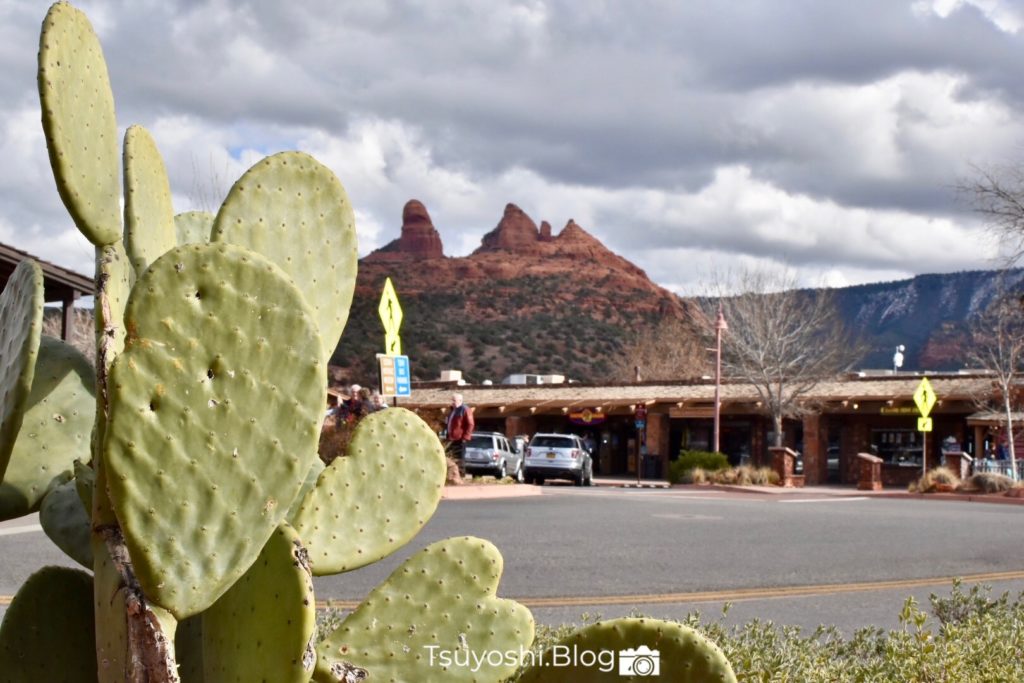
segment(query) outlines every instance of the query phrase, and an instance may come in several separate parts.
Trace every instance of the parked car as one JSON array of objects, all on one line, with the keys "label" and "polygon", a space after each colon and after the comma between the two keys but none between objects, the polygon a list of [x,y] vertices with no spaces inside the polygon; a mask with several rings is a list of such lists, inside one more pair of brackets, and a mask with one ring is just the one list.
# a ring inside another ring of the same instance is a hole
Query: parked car
[{"label": "parked car", "polygon": [[472,437],[466,444],[464,455],[465,471],[471,474],[489,474],[495,476],[499,480],[511,474],[518,482],[523,482],[523,461],[522,454],[515,450],[504,435],[496,432],[475,432]]},{"label": "parked car", "polygon": [[524,462],[524,474],[527,482],[542,485],[546,479],[569,479],[579,486],[591,486],[593,482],[593,465],[591,456],[587,451],[581,438],[572,434],[539,433],[534,435],[526,451],[526,458]]}]

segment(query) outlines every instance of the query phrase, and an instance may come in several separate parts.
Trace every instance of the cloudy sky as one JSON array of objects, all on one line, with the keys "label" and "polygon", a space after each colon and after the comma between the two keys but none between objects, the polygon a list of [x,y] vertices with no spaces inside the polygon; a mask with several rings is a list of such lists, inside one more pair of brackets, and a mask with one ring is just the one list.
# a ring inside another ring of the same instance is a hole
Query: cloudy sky
[{"label": "cloudy sky", "polygon": [[[77,3],[92,20],[107,54],[120,128],[137,122],[150,130],[166,158],[177,210],[215,209],[232,181],[261,156],[287,149],[305,149],[336,171],[355,203],[362,255],[398,236],[404,202],[416,197],[427,205],[449,255],[466,255],[496,223],[508,201],[559,230],[570,218],[647,271],[653,280],[682,293],[696,291],[709,272],[737,264],[789,264],[809,284],[843,285],[997,265],[997,249],[954,186],[976,167],[1024,163],[1024,0],[642,0],[522,0],[294,0],[99,0]],[[54,189],[41,131],[35,76],[39,28],[47,3],[25,0],[0,1],[0,240],[67,267],[91,274],[92,250],[73,228]]]}]

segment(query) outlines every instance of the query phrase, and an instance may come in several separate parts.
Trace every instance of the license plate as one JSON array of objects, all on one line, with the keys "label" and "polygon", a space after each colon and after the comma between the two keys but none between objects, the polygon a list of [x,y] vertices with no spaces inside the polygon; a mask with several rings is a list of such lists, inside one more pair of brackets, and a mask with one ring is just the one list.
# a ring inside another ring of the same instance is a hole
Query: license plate
[{"label": "license plate", "polygon": [[557,456],[557,454],[553,452],[550,452],[545,456],[549,459],[555,459]]}]

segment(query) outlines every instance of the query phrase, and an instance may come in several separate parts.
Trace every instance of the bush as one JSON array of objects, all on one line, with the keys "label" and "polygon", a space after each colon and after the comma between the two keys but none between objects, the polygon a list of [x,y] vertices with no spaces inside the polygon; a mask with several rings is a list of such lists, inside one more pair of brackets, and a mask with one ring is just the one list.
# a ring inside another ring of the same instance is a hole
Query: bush
[{"label": "bush", "polygon": [[[900,627],[889,631],[874,627],[860,629],[847,638],[834,626],[821,626],[805,634],[800,627],[782,626],[760,620],[729,627],[724,622],[729,605],[718,620],[705,619],[699,612],[689,613],[681,622],[700,631],[722,649],[735,670],[737,680],[746,682],[855,683],[874,682],[897,683],[985,683],[1024,681],[1024,659],[1019,655],[1024,647],[1024,596],[1011,599],[1007,593],[996,599],[989,597],[990,589],[976,587],[965,593],[956,580],[949,597],[930,596],[932,615],[922,609],[912,597],[905,602],[899,616]],[[554,628],[538,627],[532,650],[542,651],[578,627],[570,624]],[[581,627],[594,620],[594,616],[586,615]]]},{"label": "bush", "polygon": [[937,467],[928,471],[918,480],[910,485],[909,490],[913,492],[931,493],[944,488],[950,489],[955,489],[960,485],[960,481],[959,477],[946,467]]},{"label": "bush", "polygon": [[684,451],[680,452],[678,459],[669,465],[668,478],[669,482],[673,484],[679,483],[684,480],[684,473],[699,468],[707,472],[712,472],[729,468],[728,458],[723,454],[703,451]]},{"label": "bush", "polygon": [[1014,481],[1009,477],[1001,474],[988,472],[974,474],[963,482],[961,488],[965,491],[988,493],[999,493],[1008,491],[1014,487]]}]

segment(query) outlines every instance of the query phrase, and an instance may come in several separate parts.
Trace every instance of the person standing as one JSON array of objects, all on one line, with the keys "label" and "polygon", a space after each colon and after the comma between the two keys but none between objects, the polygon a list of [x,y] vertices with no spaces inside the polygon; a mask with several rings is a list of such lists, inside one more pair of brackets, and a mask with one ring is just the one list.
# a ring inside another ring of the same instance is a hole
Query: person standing
[{"label": "person standing", "polygon": [[470,440],[475,426],[472,410],[463,403],[463,396],[459,393],[454,393],[451,400],[451,409],[446,422],[446,438],[449,444],[448,449],[458,466],[460,476],[465,476],[464,450],[466,442]]}]

